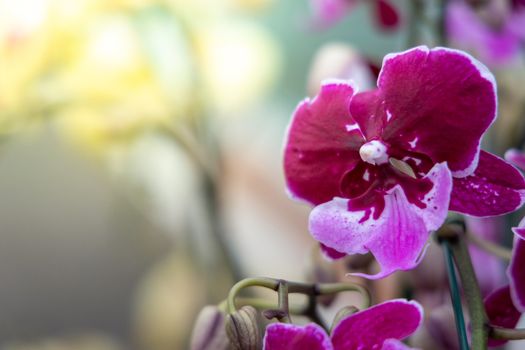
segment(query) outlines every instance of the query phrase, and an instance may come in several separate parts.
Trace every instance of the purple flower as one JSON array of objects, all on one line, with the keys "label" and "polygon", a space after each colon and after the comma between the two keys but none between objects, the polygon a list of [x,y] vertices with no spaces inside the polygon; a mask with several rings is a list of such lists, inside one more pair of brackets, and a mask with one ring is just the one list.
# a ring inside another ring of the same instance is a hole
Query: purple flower
[{"label": "purple flower", "polygon": [[[480,59],[490,65],[499,65],[508,63],[517,56],[525,39],[525,10],[522,5],[518,4],[512,8],[498,7],[499,4],[506,4],[502,2],[489,1],[489,5],[479,11],[486,12],[481,14],[477,13],[467,4],[463,1],[451,1],[447,10],[446,27],[449,38],[452,43],[464,49],[470,50],[480,57]],[[482,19],[483,14],[487,20]]]},{"label": "purple flower", "polygon": [[264,350],[297,350],[301,349],[318,350],[350,350],[367,349],[390,350],[406,350],[411,349],[400,341],[415,332],[421,324],[423,316],[423,309],[417,302],[398,299],[383,303],[351,315],[341,320],[334,328],[330,337],[321,327],[313,323],[303,326],[299,326],[291,324],[277,323],[272,324],[267,327],[264,339]]},{"label": "purple flower", "polygon": [[[517,310],[512,300],[509,285],[496,290],[486,297],[484,301],[486,312],[491,324],[496,326],[508,328],[514,328],[517,324],[521,316],[521,312]],[[489,339],[489,346],[499,346],[507,342],[502,340]]]},{"label": "purple flower", "polygon": [[[342,19],[360,0],[311,0],[311,5],[315,16],[319,26],[323,27],[328,26]],[[396,27],[399,23],[399,16],[395,8],[386,0],[373,0],[372,2],[375,8],[376,16],[377,21],[381,29],[391,29]]]},{"label": "purple flower", "polygon": [[515,239],[511,261],[507,270],[507,276],[509,280],[511,294],[514,304],[518,310],[525,313],[525,241],[523,238],[523,233],[525,229],[525,217],[520,223],[519,227],[512,229],[517,235]]},{"label": "purple flower", "polygon": [[449,209],[475,216],[491,216],[513,211],[522,205],[525,181],[519,171],[498,157],[480,150],[480,139],[496,116],[496,91],[495,80],[487,68],[467,54],[446,48],[418,47],[401,53],[386,55],[378,80],[378,89],[359,93],[348,82],[330,81],[324,83],[318,96],[301,102],[294,113],[288,132],[284,153],[284,164],[287,187],[291,196],[315,206],[309,220],[310,233],[323,245],[340,253],[351,254],[372,252],[382,269],[377,275],[356,274],[369,278],[382,278],[398,270],[412,269],[418,264],[430,233],[441,226]]}]

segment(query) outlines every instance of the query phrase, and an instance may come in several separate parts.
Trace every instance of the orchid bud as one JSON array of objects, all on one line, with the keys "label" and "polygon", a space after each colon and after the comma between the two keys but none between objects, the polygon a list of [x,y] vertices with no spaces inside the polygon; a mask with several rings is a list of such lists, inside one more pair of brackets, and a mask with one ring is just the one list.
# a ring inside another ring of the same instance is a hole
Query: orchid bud
[{"label": "orchid bud", "polygon": [[208,305],[203,308],[199,314],[195,323],[191,337],[190,348],[192,350],[227,350],[229,346],[229,342],[226,334],[225,325],[225,316],[216,305]]},{"label": "orchid bud", "polygon": [[259,327],[257,310],[251,306],[244,306],[234,313],[227,316],[226,323],[226,332],[233,349],[238,350],[259,350],[262,346],[262,341]]},{"label": "orchid bud", "polygon": [[341,79],[354,81],[363,91],[372,89],[375,85],[375,78],[366,61],[353,47],[343,43],[330,43],[325,45],[317,52],[310,70],[308,82],[308,90],[309,94],[314,95],[318,93],[322,81],[326,79]]}]

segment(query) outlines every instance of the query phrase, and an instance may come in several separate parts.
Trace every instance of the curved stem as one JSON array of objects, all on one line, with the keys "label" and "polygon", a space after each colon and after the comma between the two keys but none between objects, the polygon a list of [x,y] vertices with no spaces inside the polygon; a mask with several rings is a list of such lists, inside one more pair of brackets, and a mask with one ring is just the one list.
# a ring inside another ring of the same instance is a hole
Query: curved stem
[{"label": "curved stem", "polygon": [[490,338],[494,339],[509,340],[520,340],[525,339],[525,329],[510,329],[491,325],[489,329],[489,334]]},{"label": "curved stem", "polygon": [[279,303],[278,308],[288,305],[288,300],[284,301],[284,295],[291,293],[297,293],[306,295],[310,297],[308,306],[304,310],[304,314],[311,314],[314,318],[315,316],[312,312],[312,305],[315,306],[315,298],[320,295],[332,294],[349,291],[357,291],[364,297],[363,308],[369,308],[371,299],[369,291],[364,287],[360,285],[351,283],[338,283],[316,284],[280,280],[271,278],[262,278],[248,278],[240,281],[233,286],[230,291],[226,300],[227,311],[233,314],[236,310],[236,298],[240,291],[245,288],[254,286],[267,288],[279,292]]},{"label": "curved stem", "polygon": [[238,293],[243,289],[248,287],[257,286],[267,288],[276,291],[279,285],[279,281],[275,279],[269,278],[248,278],[243,280],[242,280],[235,284],[231,289],[228,295],[227,301],[228,307],[228,311],[230,314],[236,312],[235,299]]},{"label": "curved stem", "polygon": [[512,252],[511,250],[492,242],[485,239],[469,231],[465,231],[465,235],[468,241],[472,243],[481,249],[493,255],[506,261],[510,261],[512,256]]}]

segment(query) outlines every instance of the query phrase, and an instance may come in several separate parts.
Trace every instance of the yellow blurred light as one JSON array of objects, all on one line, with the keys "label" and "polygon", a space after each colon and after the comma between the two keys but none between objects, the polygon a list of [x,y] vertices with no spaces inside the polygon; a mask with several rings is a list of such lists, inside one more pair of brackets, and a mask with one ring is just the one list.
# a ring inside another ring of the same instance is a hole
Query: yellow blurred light
[{"label": "yellow blurred light", "polygon": [[245,20],[235,20],[231,20],[211,23],[201,29],[197,36],[198,50],[203,76],[211,102],[216,110],[221,113],[228,113],[237,111],[242,107],[255,101],[260,95],[266,91],[276,77],[280,59],[276,44],[266,31],[262,30],[260,26]]}]

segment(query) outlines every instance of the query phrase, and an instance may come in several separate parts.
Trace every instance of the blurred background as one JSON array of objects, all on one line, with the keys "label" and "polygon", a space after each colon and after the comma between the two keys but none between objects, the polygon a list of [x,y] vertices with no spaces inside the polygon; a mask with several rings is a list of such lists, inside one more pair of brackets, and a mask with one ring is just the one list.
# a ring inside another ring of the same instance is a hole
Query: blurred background
[{"label": "blurred background", "polygon": [[[0,251],[0,348],[10,350],[33,349],[140,349],[153,350],[186,349],[196,315],[204,305],[222,301],[233,283],[242,277],[262,275],[295,280],[310,278],[315,245],[307,230],[308,207],[289,200],[284,190],[281,153],[285,128],[297,103],[306,95],[314,96],[321,80],[328,77],[353,78],[365,89],[373,87],[383,55],[419,44],[443,44],[443,34],[421,20],[428,17],[439,28],[444,13],[439,1],[428,1],[424,9],[401,0],[388,2],[396,12],[395,20],[374,1],[359,1],[341,18],[327,22],[316,10],[315,1],[267,0],[0,0]],[[489,62],[496,73],[500,91],[500,119],[487,146],[497,152],[522,144],[525,99],[523,55],[519,50],[509,60]],[[459,38],[449,43],[483,56],[483,51]],[[482,9],[472,16],[484,21]]]}]

